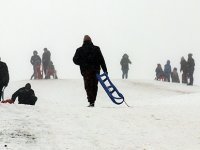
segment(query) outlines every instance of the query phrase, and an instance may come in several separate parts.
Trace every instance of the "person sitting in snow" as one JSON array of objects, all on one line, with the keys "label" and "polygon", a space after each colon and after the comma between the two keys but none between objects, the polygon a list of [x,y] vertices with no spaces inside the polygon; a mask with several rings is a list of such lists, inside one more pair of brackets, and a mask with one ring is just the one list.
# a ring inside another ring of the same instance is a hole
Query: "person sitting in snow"
[{"label": "person sitting in snow", "polygon": [[17,97],[18,97],[18,104],[34,105],[35,105],[36,100],[37,102],[37,97],[35,95],[34,90],[31,89],[31,85],[32,84],[28,83],[25,85],[26,86],[19,89],[13,94],[11,99],[9,100],[3,101],[3,103],[7,103],[6,102],[10,103],[14,103]]},{"label": "person sitting in snow", "polygon": [[179,77],[178,74],[177,69],[178,68],[174,67],[173,72],[171,74],[172,82],[180,83]]}]

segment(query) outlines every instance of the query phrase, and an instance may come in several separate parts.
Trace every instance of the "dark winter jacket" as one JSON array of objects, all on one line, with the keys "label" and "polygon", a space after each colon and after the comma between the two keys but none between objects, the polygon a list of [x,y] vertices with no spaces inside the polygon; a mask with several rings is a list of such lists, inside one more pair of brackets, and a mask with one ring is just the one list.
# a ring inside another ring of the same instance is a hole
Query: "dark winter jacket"
[{"label": "dark winter jacket", "polygon": [[42,57],[42,61],[43,65],[49,65],[51,58],[51,54],[49,50],[47,50],[47,51],[43,53]]},{"label": "dark winter jacket", "polygon": [[187,73],[188,72],[187,68],[188,70],[187,65],[187,61],[184,59],[182,59],[180,63],[181,65],[180,71],[183,71],[183,73]]},{"label": "dark winter jacket", "polygon": [[27,104],[32,105],[33,103],[34,101],[34,104],[37,99],[37,97],[35,95],[34,91],[32,89],[28,90],[25,89],[25,87],[22,87],[13,94],[11,99],[14,101],[15,101],[18,96],[18,103],[21,104]]},{"label": "dark winter jacket", "polygon": [[41,59],[39,55],[34,55],[32,56],[30,61],[33,66],[41,65]]},{"label": "dark winter jacket", "polygon": [[169,62],[168,61],[166,65],[165,63],[164,70],[165,77],[166,76],[170,76],[171,72],[171,66]]},{"label": "dark winter jacket", "polygon": [[9,75],[8,68],[6,64],[6,63],[0,61],[0,86],[3,86],[1,87],[6,86],[7,86],[9,81]]},{"label": "dark winter jacket", "polygon": [[163,69],[161,67],[157,67],[156,70],[155,69],[157,79],[158,79],[164,75]]},{"label": "dark winter jacket", "polygon": [[187,65],[188,63],[188,70],[189,72],[193,72],[194,70],[195,63],[193,58],[191,57],[189,57],[188,60]]},{"label": "dark winter jacket", "polygon": [[107,69],[104,58],[99,47],[94,45],[93,44],[91,41],[85,41],[81,47],[77,49],[73,58],[73,61],[75,64],[80,66],[81,74],[83,75],[84,72],[88,70],[93,70],[97,72],[95,73],[100,73],[100,67],[102,68],[104,72],[107,72]]},{"label": "dark winter jacket", "polygon": [[121,69],[124,70],[129,70],[129,64],[131,64],[131,62],[128,57],[128,55],[123,55],[123,56],[120,62],[121,66]]}]

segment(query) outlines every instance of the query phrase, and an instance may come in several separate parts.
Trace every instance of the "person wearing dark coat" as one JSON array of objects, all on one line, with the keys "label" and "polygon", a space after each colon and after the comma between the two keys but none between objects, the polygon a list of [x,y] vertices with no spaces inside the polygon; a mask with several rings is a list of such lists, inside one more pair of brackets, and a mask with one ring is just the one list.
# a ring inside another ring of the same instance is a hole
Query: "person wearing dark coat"
[{"label": "person wearing dark coat", "polygon": [[9,82],[9,74],[7,64],[1,61],[1,57],[0,60],[0,102],[2,98],[3,91],[2,91],[5,86],[6,88]]},{"label": "person wearing dark coat", "polygon": [[127,80],[128,76],[129,64],[131,64],[131,60],[130,62],[129,57],[127,54],[124,54],[122,57],[121,61],[120,61],[122,73],[122,79],[126,78]]},{"label": "person wearing dark coat", "polygon": [[80,66],[80,70],[81,74],[83,77],[85,89],[87,94],[87,98],[89,103],[89,107],[94,107],[96,99],[98,88],[98,81],[96,75],[96,74],[100,74],[100,66],[103,70],[103,71],[107,73],[107,69],[104,58],[99,47],[94,45],[93,44],[91,38],[87,35],[84,36],[83,45],[77,49],[73,58],[73,61],[75,64]]},{"label": "person wearing dark coat", "polygon": [[172,82],[180,83],[180,80],[178,75],[177,68],[175,67],[172,72],[171,74]]},{"label": "person wearing dark coat", "polygon": [[35,95],[34,90],[31,89],[31,85],[32,84],[28,83],[25,85],[26,86],[19,89],[13,94],[11,99],[13,102],[13,104],[18,96],[18,104],[34,105],[35,105],[36,100],[37,102],[37,97]]},{"label": "person wearing dark coat", "polygon": [[41,64],[41,60],[40,56],[39,56],[37,51],[35,51],[37,50],[33,51],[33,56],[32,56],[30,61],[33,66],[33,75],[31,77],[31,81],[34,76],[34,79],[41,79],[42,78],[41,69],[40,71]]},{"label": "person wearing dark coat", "polygon": [[157,64],[156,71],[155,69],[156,75],[156,80],[164,80],[164,74],[161,64]]},{"label": "person wearing dark coat", "polygon": [[50,51],[46,48],[44,48],[44,52],[42,56],[42,60],[43,70],[46,78],[47,72],[47,70],[50,64],[51,59],[51,55]]},{"label": "person wearing dark coat", "polygon": [[187,72],[188,74],[187,66],[187,62],[184,57],[181,57],[180,68],[180,72],[182,72],[182,83],[186,83],[187,85]]},{"label": "person wearing dark coat", "polygon": [[193,85],[193,80],[194,80],[193,76],[195,64],[194,58],[193,60],[192,55],[191,53],[189,54],[188,55],[188,59],[187,63],[188,69],[188,75],[189,81],[188,85]]},{"label": "person wearing dark coat", "polygon": [[167,62],[164,67],[164,71],[165,81],[170,82],[171,69],[170,60],[167,60]]}]

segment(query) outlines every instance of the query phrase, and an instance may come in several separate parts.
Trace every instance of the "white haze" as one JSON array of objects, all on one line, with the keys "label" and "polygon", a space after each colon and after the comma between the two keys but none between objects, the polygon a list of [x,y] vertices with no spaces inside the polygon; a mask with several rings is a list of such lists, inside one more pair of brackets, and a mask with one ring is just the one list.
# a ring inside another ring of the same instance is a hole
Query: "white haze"
[{"label": "white haze", "polygon": [[32,67],[30,63],[30,58],[32,54],[33,50],[37,50],[41,56],[43,52],[43,48],[46,47],[52,52],[52,59],[58,72],[59,78],[80,78],[79,68],[73,64],[72,59],[77,47],[81,46],[83,37],[86,34],[90,35],[94,44],[100,46],[107,64],[109,75],[113,78],[121,78],[121,72],[119,62],[123,54],[127,53],[133,63],[130,68],[129,78],[154,79],[155,73],[155,68],[157,63],[164,65],[167,59],[171,60],[172,67],[176,67],[180,70],[180,59],[182,55],[186,57],[189,52],[193,53],[196,64],[194,84],[200,83],[198,77],[200,73],[199,68],[199,60],[200,54],[199,50],[200,46],[199,38],[200,34],[200,1],[196,0],[139,0],[100,0],[22,0],[2,0],[0,3],[0,16],[1,20],[0,27],[0,56],[3,61],[7,62],[10,72],[11,80],[16,80],[29,79],[32,73]]}]

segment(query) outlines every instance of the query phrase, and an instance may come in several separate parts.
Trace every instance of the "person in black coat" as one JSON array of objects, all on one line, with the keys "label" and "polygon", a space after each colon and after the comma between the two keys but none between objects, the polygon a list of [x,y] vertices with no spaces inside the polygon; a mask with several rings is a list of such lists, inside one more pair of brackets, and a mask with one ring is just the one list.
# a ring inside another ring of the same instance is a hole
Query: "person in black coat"
[{"label": "person in black coat", "polygon": [[195,62],[193,58],[192,59],[192,55],[190,52],[188,55],[187,67],[188,65],[188,75],[189,81],[188,85],[193,85],[193,79],[194,81],[193,77]]},{"label": "person in black coat", "polygon": [[187,85],[187,72],[188,74],[187,62],[184,57],[181,57],[181,62],[180,63],[181,67],[180,68],[180,72],[182,72],[182,83],[186,83]]},{"label": "person in black coat", "polygon": [[47,70],[50,64],[51,59],[51,55],[50,51],[46,48],[44,48],[44,52],[42,56],[42,61],[43,69],[45,76],[46,79],[47,71]]},{"label": "person in black coat", "polygon": [[127,80],[128,76],[129,64],[131,64],[131,60],[130,62],[129,57],[127,54],[124,54],[122,57],[121,61],[120,61],[122,73],[122,79],[126,78]]},{"label": "person in black coat", "polygon": [[80,70],[83,77],[85,89],[86,91],[89,104],[89,107],[94,107],[94,106],[96,99],[98,88],[98,81],[96,77],[96,74],[100,74],[100,66],[103,70],[103,71],[107,73],[107,69],[104,58],[99,47],[94,45],[93,44],[91,38],[87,35],[84,36],[83,45],[77,49],[73,58],[73,61],[75,64],[80,66]]},{"label": "person in black coat", "polygon": [[6,88],[9,82],[9,74],[7,64],[1,61],[1,57],[0,60],[0,102],[2,98],[3,91],[2,91],[5,86]]},{"label": "person in black coat", "polygon": [[37,102],[37,97],[35,95],[34,90],[31,89],[31,85],[32,84],[28,83],[25,85],[26,86],[19,89],[13,94],[11,99],[13,102],[13,104],[18,96],[18,104],[24,104],[31,105],[35,105],[36,100]]}]

